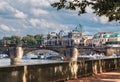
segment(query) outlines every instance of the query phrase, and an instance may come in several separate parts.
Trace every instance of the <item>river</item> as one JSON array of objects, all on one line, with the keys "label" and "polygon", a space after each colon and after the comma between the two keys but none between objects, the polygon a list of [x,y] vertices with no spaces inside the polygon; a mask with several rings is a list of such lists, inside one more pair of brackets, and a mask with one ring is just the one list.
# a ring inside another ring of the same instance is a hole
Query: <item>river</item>
[{"label": "river", "polygon": [[[29,65],[36,64],[40,64],[53,63],[62,62],[64,61],[52,60],[47,60],[33,59],[22,59],[22,60],[21,64],[18,65]],[[0,67],[11,66],[10,61],[10,59],[8,58],[2,58],[4,59],[0,59]]]}]

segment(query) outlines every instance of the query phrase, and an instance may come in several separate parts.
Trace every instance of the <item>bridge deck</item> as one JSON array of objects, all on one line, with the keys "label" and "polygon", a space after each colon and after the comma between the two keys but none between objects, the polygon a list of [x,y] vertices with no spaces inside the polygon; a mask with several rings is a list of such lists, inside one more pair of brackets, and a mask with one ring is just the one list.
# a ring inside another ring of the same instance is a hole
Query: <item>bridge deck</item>
[{"label": "bridge deck", "polygon": [[70,80],[65,82],[120,82],[120,70],[118,71],[106,72],[104,73],[92,76],[80,78],[76,80]]}]

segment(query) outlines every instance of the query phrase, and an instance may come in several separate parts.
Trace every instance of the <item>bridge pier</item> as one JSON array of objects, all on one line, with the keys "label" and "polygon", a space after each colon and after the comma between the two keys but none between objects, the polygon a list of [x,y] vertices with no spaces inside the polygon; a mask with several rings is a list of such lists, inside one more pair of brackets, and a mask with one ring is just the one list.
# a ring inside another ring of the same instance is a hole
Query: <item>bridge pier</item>
[{"label": "bridge pier", "polygon": [[109,56],[114,54],[119,55],[120,55],[120,47],[108,47],[106,50],[106,54]]},{"label": "bridge pier", "polygon": [[22,47],[18,46],[14,46],[16,47],[10,47],[9,50],[10,59],[10,63],[13,65],[17,65],[21,63],[23,54],[23,50]]},{"label": "bridge pier", "polygon": [[72,79],[77,79],[77,75],[78,69],[77,59],[79,54],[78,49],[75,47],[72,48],[72,54],[71,52],[72,57],[70,59],[69,66],[71,73]]}]

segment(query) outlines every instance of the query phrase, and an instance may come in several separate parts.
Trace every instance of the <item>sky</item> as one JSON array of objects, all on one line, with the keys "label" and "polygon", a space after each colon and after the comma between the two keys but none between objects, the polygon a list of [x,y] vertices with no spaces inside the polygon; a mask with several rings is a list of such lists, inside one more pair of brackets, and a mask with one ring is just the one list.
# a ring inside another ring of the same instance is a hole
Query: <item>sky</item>
[{"label": "sky", "polygon": [[0,37],[16,35],[19,36],[24,36],[29,34],[32,35],[38,34],[42,34],[46,36],[48,32],[59,32],[60,30],[64,30],[66,33],[73,29],[80,24],[82,25],[88,35],[93,35],[98,32],[120,32],[120,24],[114,21],[112,22],[107,22],[108,18],[104,17],[106,16],[99,17],[92,13],[94,11],[89,7],[87,7],[87,13],[80,16],[76,15],[78,14],[78,11],[65,10],[63,9],[58,11],[54,8],[50,6],[50,4],[59,0],[0,0]]}]

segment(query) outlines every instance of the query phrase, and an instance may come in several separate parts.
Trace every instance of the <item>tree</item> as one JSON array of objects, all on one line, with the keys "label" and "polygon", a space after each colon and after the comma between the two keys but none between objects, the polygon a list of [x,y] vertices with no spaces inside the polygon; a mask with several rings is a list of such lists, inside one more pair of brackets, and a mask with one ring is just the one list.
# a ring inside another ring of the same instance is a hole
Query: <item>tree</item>
[{"label": "tree", "polygon": [[3,40],[3,45],[6,45],[11,43],[11,38],[9,37],[3,37],[2,42]]},{"label": "tree", "polygon": [[19,36],[11,36],[11,44],[21,44],[21,37]]},{"label": "tree", "polygon": [[42,45],[44,40],[43,37],[43,35],[42,34],[38,34],[34,36],[35,40],[36,40],[38,45]]},{"label": "tree", "polygon": [[27,45],[32,46],[38,43],[37,42],[36,40],[35,40],[33,35],[26,35],[28,36],[24,36],[22,39],[23,45]]},{"label": "tree", "polygon": [[4,42],[2,38],[0,41],[0,46],[3,46],[4,44]]},{"label": "tree", "polygon": [[56,10],[64,9],[62,8],[72,10],[77,10],[77,9],[79,10],[78,15],[80,15],[86,13],[86,7],[90,6],[91,5],[93,10],[94,10],[93,14],[94,13],[99,16],[103,16],[104,15],[109,18],[109,21],[113,21],[114,20],[119,22],[120,24],[120,0],[70,0],[72,1],[68,0],[61,0],[58,2],[54,2],[50,5],[53,7],[58,9]]}]

